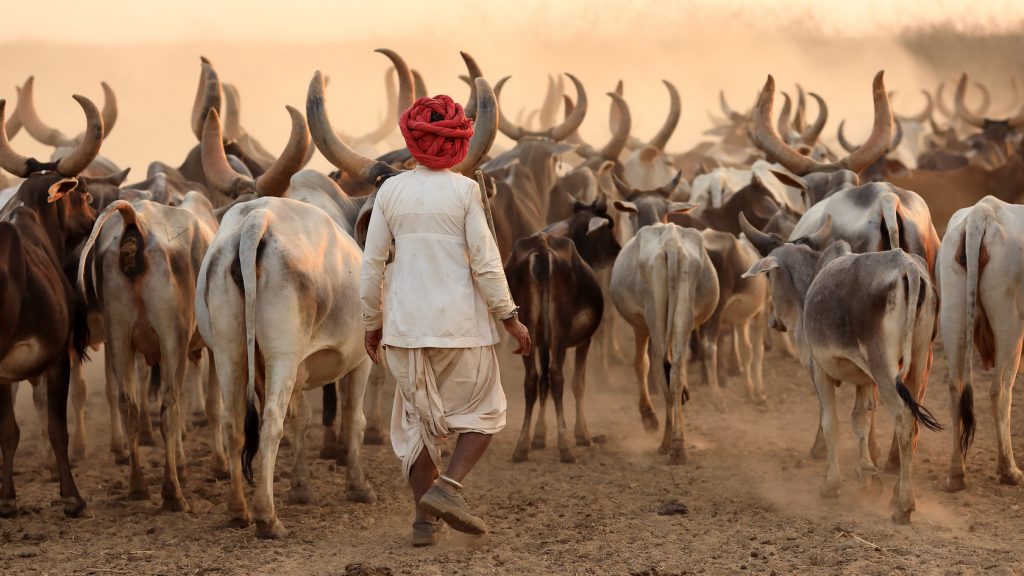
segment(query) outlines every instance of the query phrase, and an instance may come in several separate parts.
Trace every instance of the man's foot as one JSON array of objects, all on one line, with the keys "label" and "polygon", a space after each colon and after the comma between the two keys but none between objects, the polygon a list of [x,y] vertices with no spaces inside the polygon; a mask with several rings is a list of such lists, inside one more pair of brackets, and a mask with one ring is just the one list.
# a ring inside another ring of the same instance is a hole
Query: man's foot
[{"label": "man's foot", "polygon": [[448,534],[448,526],[442,521],[438,519],[432,522],[428,521],[417,521],[413,523],[412,540],[412,546],[417,547],[431,546],[440,542],[444,535]]},{"label": "man's foot", "polygon": [[468,506],[461,494],[457,493],[450,493],[435,484],[419,499],[418,508],[431,515],[440,517],[454,529],[469,534],[485,534],[488,530],[483,520],[471,514]]}]

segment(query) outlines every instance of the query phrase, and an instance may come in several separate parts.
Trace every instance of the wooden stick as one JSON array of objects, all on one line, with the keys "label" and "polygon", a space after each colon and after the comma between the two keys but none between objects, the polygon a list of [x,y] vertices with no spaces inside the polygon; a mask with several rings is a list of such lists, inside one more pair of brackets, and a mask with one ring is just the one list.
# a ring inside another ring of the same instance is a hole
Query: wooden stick
[{"label": "wooden stick", "polygon": [[475,174],[480,190],[481,197],[488,225],[493,239],[497,242],[495,227],[492,214],[489,203],[489,201],[484,173],[480,170],[476,170]]}]

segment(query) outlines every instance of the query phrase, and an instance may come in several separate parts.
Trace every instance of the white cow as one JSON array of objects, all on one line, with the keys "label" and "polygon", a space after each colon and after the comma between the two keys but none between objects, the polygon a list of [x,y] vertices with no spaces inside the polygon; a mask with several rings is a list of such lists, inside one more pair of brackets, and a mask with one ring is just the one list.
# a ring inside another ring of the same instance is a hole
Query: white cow
[{"label": "white cow", "polygon": [[640,411],[646,430],[656,432],[658,424],[648,393],[648,378],[651,361],[657,367],[650,375],[662,390],[666,400],[666,425],[660,450],[669,454],[671,464],[685,463],[682,406],[686,396],[689,335],[711,316],[718,304],[719,290],[715,269],[707,253],[700,232],[673,224],[658,223],[642,227],[621,251],[613,267],[611,282],[612,299],[618,311],[633,327],[636,345],[634,366],[640,393]]},{"label": "white cow", "polygon": [[949,362],[951,413],[953,417],[953,448],[946,488],[953,491],[966,489],[965,455],[973,437],[975,422],[973,413],[972,370],[974,350],[978,348],[985,371],[995,368],[990,387],[990,396],[998,446],[998,472],[1000,483],[1019,485],[1024,479],[1015,462],[1010,433],[1011,398],[1024,337],[1024,206],[1010,204],[987,195],[974,206],[957,211],[950,220],[938,257],[938,272],[942,297],[940,316],[943,342]]}]

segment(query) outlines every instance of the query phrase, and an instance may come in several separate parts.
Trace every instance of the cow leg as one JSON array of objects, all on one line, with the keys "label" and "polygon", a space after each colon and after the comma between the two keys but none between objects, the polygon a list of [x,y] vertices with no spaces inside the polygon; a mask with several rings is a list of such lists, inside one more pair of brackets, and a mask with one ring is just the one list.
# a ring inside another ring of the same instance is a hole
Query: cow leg
[{"label": "cow leg", "polygon": [[146,446],[156,446],[155,438],[153,430],[149,404],[150,400],[149,396],[149,392],[152,386],[151,379],[154,372],[141,355],[136,355],[136,368],[138,387],[138,398],[140,418],[139,423],[139,444]]},{"label": "cow leg", "polygon": [[124,425],[119,406],[118,378],[114,369],[115,362],[111,350],[111,346],[109,342],[104,347],[105,381],[105,394],[110,412],[111,426],[111,439],[110,450],[114,454],[115,464],[128,464],[130,459],[127,450]]},{"label": "cow leg", "polygon": [[87,396],[87,388],[83,373],[83,359],[74,353],[71,368],[70,392],[74,421],[74,429],[71,442],[71,457],[75,462],[85,459],[86,445],[85,412],[85,407]]},{"label": "cow leg", "polygon": [[246,412],[247,367],[244,349],[240,350],[212,351],[211,356],[224,403],[225,420],[223,430],[228,457],[229,488],[227,506],[230,525],[245,527],[252,523],[252,516],[248,508],[244,494],[241,456],[244,442],[244,423]]},{"label": "cow leg", "polygon": [[[206,382],[204,376],[207,367],[205,358],[200,354],[198,361],[193,362],[190,358],[186,363],[183,390],[183,398],[188,397],[187,409],[194,424],[201,425],[208,424],[208,419],[204,424],[204,420],[208,417],[205,410],[206,402]],[[183,419],[183,426],[187,427],[189,423],[187,419]]]},{"label": "cow leg", "polygon": [[586,363],[590,346],[592,340],[588,340],[575,347],[575,363],[573,377],[573,392],[576,407],[575,430],[575,437],[577,446],[590,446],[593,442],[587,426],[584,410],[584,396],[586,384]]},{"label": "cow leg", "polygon": [[648,354],[648,345],[650,338],[648,330],[644,327],[634,326],[634,340],[635,344],[634,361],[634,370],[637,381],[639,393],[639,409],[644,428],[648,433],[653,434],[658,431],[659,423],[651,402],[648,384],[650,361]]},{"label": "cow leg", "polygon": [[14,408],[14,383],[0,383],[0,449],[2,449],[2,484],[0,484],[0,517],[9,518],[17,515],[16,494],[13,475],[14,456],[20,440],[20,430],[15,417]]},{"label": "cow leg", "polygon": [[767,318],[765,313],[760,313],[752,319],[748,326],[747,340],[751,350],[749,368],[749,376],[753,383],[754,401],[760,404],[767,404],[767,397],[763,377],[763,371],[765,352],[765,338],[767,331]]},{"label": "cow leg", "polygon": [[383,399],[383,392],[387,370],[380,364],[371,366],[366,390],[368,402],[364,402],[367,421],[367,425],[364,437],[364,443],[370,445],[383,445],[385,441],[382,413]]},{"label": "cow leg", "polygon": [[551,392],[556,414],[557,441],[561,462],[566,463],[575,463],[576,459],[572,453],[568,439],[568,432],[564,408],[564,375],[563,371],[566,354],[566,349],[560,344],[554,347],[549,362],[549,370],[551,386]]},{"label": "cow leg", "polygon": [[718,373],[718,343],[719,331],[713,319],[700,328],[699,333],[703,355],[701,362],[704,380],[709,386],[711,394],[712,403],[718,411],[724,412],[726,407],[719,384]]},{"label": "cow leg", "polygon": [[67,402],[70,383],[70,353],[61,354],[54,367],[46,371],[44,379],[47,391],[48,425],[50,443],[53,450],[60,480],[60,494],[64,507],[64,514],[68,517],[79,517],[86,507],[86,503],[79,493],[72,474],[68,453],[69,437],[67,427]]},{"label": "cow leg", "polygon": [[728,369],[727,374],[731,376],[737,376],[747,374],[748,366],[747,368],[746,363],[749,358],[749,342],[745,349],[740,338],[746,336],[741,334],[746,331],[746,325],[738,325],[731,328],[727,334],[731,336],[728,359]]},{"label": "cow leg", "polygon": [[322,413],[323,441],[319,456],[322,459],[336,459],[338,450],[338,436],[335,427],[335,422],[337,418],[338,400],[338,382],[331,382],[322,386]]},{"label": "cow leg", "polygon": [[536,358],[540,355],[536,354],[522,357],[524,368],[524,387],[525,407],[523,424],[513,456],[513,462],[522,462],[528,460],[530,448],[530,432],[534,408],[539,392],[539,376],[536,364]]},{"label": "cow leg", "polygon": [[258,449],[259,456],[256,460],[257,475],[255,483],[253,514],[256,524],[256,536],[264,538],[282,538],[288,533],[276,515],[273,494],[274,473],[280,442],[283,435],[283,425],[288,406],[296,382],[298,367],[291,356],[274,358],[266,358],[265,402],[263,406]]},{"label": "cow leg", "polygon": [[300,386],[296,386],[291,401],[292,405],[290,411],[294,414],[287,419],[287,423],[290,430],[289,434],[293,439],[294,462],[290,488],[288,494],[288,502],[294,504],[309,504],[312,500],[312,493],[310,483],[310,476],[305,454],[305,447],[306,433],[311,416],[311,408],[305,398],[305,393]]},{"label": "cow leg", "polygon": [[546,446],[546,426],[545,422],[546,410],[546,401],[551,388],[551,377],[549,365],[544,365],[541,359],[539,386],[539,401],[537,421],[536,420],[532,441],[532,448],[537,449],[544,449]]},{"label": "cow leg", "polygon": [[837,413],[836,390],[839,381],[827,375],[812,360],[812,377],[819,400],[819,405],[821,429],[825,441],[827,453],[827,466],[824,487],[822,493],[825,498],[838,498],[841,484],[838,455],[838,418]]},{"label": "cow leg", "polygon": [[142,413],[137,398],[139,391],[136,380],[136,362],[145,364],[141,358],[137,359],[131,348],[129,335],[122,329],[111,325],[107,346],[111,348],[111,358],[113,363],[118,393],[118,405],[121,419],[124,424],[127,437],[128,451],[130,469],[128,499],[133,500],[148,500],[148,487],[144,477],[139,451],[141,420],[148,416]]},{"label": "cow leg", "polygon": [[[894,488],[893,496],[895,503],[892,519],[895,524],[906,524],[910,522],[910,517],[915,508],[915,502],[912,483],[913,440],[917,426],[916,421],[910,409],[897,394],[894,384],[896,380],[893,376],[888,385],[884,384],[878,386],[881,401],[893,415],[895,422],[895,431],[899,444],[900,469],[899,478]],[[884,372],[880,371],[883,376],[875,376],[884,383]]]},{"label": "cow leg", "polygon": [[348,375],[347,398],[348,396],[347,414],[350,427],[347,438],[348,445],[346,474],[347,478],[347,499],[352,502],[371,503],[376,502],[376,495],[366,478],[362,467],[361,454],[361,445],[363,444],[366,421],[363,412],[363,400],[372,363],[365,357],[362,363]]},{"label": "cow leg", "polygon": [[[182,492],[179,477],[179,449],[181,445],[181,435],[183,424],[182,411],[182,402],[185,366],[188,362],[185,352],[188,338],[161,347],[162,361],[159,365],[161,373],[162,393],[160,415],[160,429],[164,441],[165,457],[165,464],[162,488],[163,510],[176,512],[189,511],[190,507]],[[181,464],[182,476],[184,476],[184,460]]]},{"label": "cow leg", "polygon": [[683,405],[688,384],[687,366],[688,362],[685,350],[681,357],[677,357],[673,363],[667,375],[666,389],[669,393],[666,399],[672,414],[672,432],[669,450],[669,465],[680,465],[686,463]]},{"label": "cow leg", "polygon": [[349,393],[350,387],[350,375],[346,375],[337,382],[337,384],[340,394],[340,413],[338,439],[336,454],[336,462],[338,465],[347,466],[348,461],[349,439],[351,435],[352,426],[350,405],[351,397]]},{"label": "cow leg", "polygon": [[871,453],[869,441],[869,433],[875,406],[874,391],[875,386],[859,385],[855,387],[856,397],[851,420],[853,431],[858,440],[859,463],[858,468],[858,478],[865,487],[879,486],[881,482]]},{"label": "cow leg", "polygon": [[1009,338],[1005,338],[996,345],[1000,348],[997,353],[998,360],[990,388],[990,396],[993,415],[995,420],[999,454],[998,461],[999,483],[1011,485],[1020,485],[1024,477],[1015,462],[1012,445],[1010,425],[1011,414],[1012,392],[1020,362],[1022,334],[1018,332]]},{"label": "cow leg", "polygon": [[228,479],[229,475],[225,445],[223,416],[225,407],[221,393],[215,361],[212,351],[206,349],[205,354],[207,361],[207,372],[205,398],[205,412],[210,427],[213,450],[210,467],[213,477],[219,479]]},{"label": "cow leg", "polygon": [[[32,395],[33,405],[35,409],[39,420],[42,439],[46,445],[50,443],[48,428],[47,390],[46,383],[44,378],[36,378],[29,381]],[[48,451],[44,451],[43,464],[43,469],[49,471],[51,480],[59,480],[56,464],[53,453]]]}]

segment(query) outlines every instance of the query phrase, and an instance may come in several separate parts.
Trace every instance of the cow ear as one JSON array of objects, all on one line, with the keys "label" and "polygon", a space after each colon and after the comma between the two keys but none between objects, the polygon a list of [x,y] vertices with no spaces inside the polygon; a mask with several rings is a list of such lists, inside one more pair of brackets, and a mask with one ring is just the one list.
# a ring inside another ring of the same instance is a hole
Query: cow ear
[{"label": "cow ear", "polygon": [[684,214],[690,212],[700,206],[698,203],[680,202],[671,202],[669,204],[667,214]]},{"label": "cow ear", "polygon": [[635,203],[627,201],[616,200],[612,203],[615,209],[621,212],[635,213],[639,212],[637,205]]},{"label": "cow ear", "polygon": [[605,218],[594,217],[590,219],[588,224],[587,235],[590,235],[607,226],[610,224],[609,220]]},{"label": "cow ear", "polygon": [[754,263],[740,278],[748,278],[767,273],[771,270],[779,268],[780,264],[777,258],[773,256],[768,256]]},{"label": "cow ear", "polygon": [[601,164],[595,172],[597,177],[602,177],[610,173],[614,167],[615,163],[609,160],[606,160]]},{"label": "cow ear", "polygon": [[661,151],[658,148],[650,145],[647,145],[640,151],[639,156],[642,162],[648,163],[653,161]]},{"label": "cow ear", "polygon": [[798,176],[792,175],[778,171],[772,170],[770,171],[782,184],[805,191],[809,190],[809,186],[806,180]]},{"label": "cow ear", "polygon": [[768,220],[778,212],[780,208],[770,197],[764,196],[759,196],[754,199],[750,206],[751,212],[755,215],[764,220]]},{"label": "cow ear", "polygon": [[71,177],[73,178],[64,178],[54,183],[48,190],[47,202],[52,204],[76,189],[79,184],[79,179]]}]

